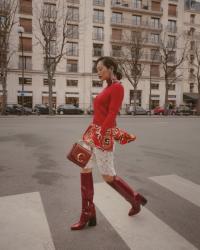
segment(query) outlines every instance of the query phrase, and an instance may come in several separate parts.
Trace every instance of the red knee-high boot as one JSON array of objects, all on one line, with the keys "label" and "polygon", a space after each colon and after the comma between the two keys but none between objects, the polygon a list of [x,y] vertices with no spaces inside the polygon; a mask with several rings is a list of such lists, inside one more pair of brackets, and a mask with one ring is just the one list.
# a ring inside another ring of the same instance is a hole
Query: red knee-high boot
[{"label": "red knee-high boot", "polygon": [[147,202],[147,201],[141,194],[134,192],[130,186],[123,180],[119,177],[118,176],[114,176],[114,180],[111,182],[107,182],[107,183],[124,197],[132,206],[132,207],[130,210],[128,215],[131,216],[132,216],[140,212],[141,208],[141,204],[142,205],[144,206]]},{"label": "red knee-high boot", "polygon": [[79,222],[76,223],[71,226],[71,230],[79,230],[83,229],[88,223],[88,226],[95,226],[96,224],[96,215],[95,206],[93,202],[94,189],[93,186],[93,180],[92,173],[81,173],[81,186],[82,206],[82,211]]}]

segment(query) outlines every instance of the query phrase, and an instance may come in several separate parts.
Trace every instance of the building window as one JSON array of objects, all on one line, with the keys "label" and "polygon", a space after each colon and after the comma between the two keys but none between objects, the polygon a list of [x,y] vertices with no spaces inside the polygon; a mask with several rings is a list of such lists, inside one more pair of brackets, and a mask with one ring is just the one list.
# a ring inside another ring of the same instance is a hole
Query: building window
[{"label": "building window", "polygon": [[142,6],[142,0],[132,0],[133,6],[135,8],[141,8]]},{"label": "building window", "polygon": [[19,84],[22,85],[23,83],[23,78],[24,80],[24,85],[32,85],[32,78],[28,78],[24,77],[26,78],[19,77]]},{"label": "building window", "polygon": [[92,82],[92,87],[103,87],[103,82],[102,81],[94,80]]},{"label": "building window", "polygon": [[112,39],[115,40],[122,40],[122,30],[120,29],[112,29]]},{"label": "building window", "polygon": [[78,25],[68,24],[67,27],[67,36],[68,38],[77,39],[79,38]]},{"label": "building window", "polygon": [[169,86],[168,84],[168,89],[172,91],[175,91],[176,85],[174,84],[170,84]]},{"label": "building window", "polygon": [[92,73],[97,73],[96,65],[96,61],[93,61],[92,69]]},{"label": "building window", "polygon": [[169,4],[168,7],[168,15],[171,16],[176,17],[177,15],[177,5]]},{"label": "building window", "polygon": [[168,20],[168,31],[174,33],[178,32],[177,31],[176,21],[174,20]]},{"label": "building window", "polygon": [[193,93],[194,91],[194,83],[190,83],[190,93]]},{"label": "building window", "polygon": [[78,72],[78,61],[76,60],[67,60],[67,72]]},{"label": "building window", "polygon": [[27,52],[32,52],[32,38],[20,37],[19,38],[19,49],[21,52],[22,48],[22,44],[23,46],[23,50]]},{"label": "building window", "polygon": [[167,46],[170,48],[176,48],[176,37],[174,36],[168,36]]},{"label": "building window", "polygon": [[168,54],[168,62],[173,63],[175,63],[176,59],[176,52],[174,51],[169,51]]},{"label": "building window", "polygon": [[32,1],[28,0],[20,0],[19,3],[20,1],[19,7],[19,11],[21,14],[25,14],[32,15]]},{"label": "building window", "polygon": [[159,90],[159,84],[157,83],[152,83],[151,85],[151,89],[158,90]]},{"label": "building window", "polygon": [[98,40],[103,41],[104,37],[103,28],[101,27],[93,27],[93,38],[94,40]]},{"label": "building window", "polygon": [[20,27],[21,25],[24,29],[25,33],[32,33],[32,19],[22,18],[20,18]]},{"label": "building window", "polygon": [[150,70],[151,76],[154,76],[159,77],[160,76],[159,65],[150,65]]},{"label": "building window", "polygon": [[160,37],[159,34],[157,34],[151,33],[151,40],[150,38],[151,42],[151,43],[158,44],[160,40],[159,37]]},{"label": "building window", "polygon": [[152,1],[151,4],[151,9],[154,11],[161,11],[161,3],[156,1]]},{"label": "building window", "polygon": [[93,22],[98,23],[104,23],[104,12],[105,11],[101,10],[94,9],[94,11]]},{"label": "building window", "polygon": [[121,24],[122,22],[122,13],[114,12],[112,14],[112,23],[117,24]]},{"label": "building window", "polygon": [[151,55],[150,53],[151,57],[151,60],[154,61],[160,61],[161,58],[160,53],[158,49],[151,49]]},{"label": "building window", "polygon": [[132,18],[134,26],[135,25],[141,25],[141,16],[137,15],[133,15]]},{"label": "building window", "polygon": [[67,80],[66,85],[69,87],[78,87],[78,80]]},{"label": "building window", "polygon": [[195,57],[194,56],[192,53],[190,56],[190,63],[193,64],[194,62]]},{"label": "building window", "polygon": [[106,0],[93,0],[93,4],[96,5],[100,6],[104,6],[105,3],[103,2]]},{"label": "building window", "polygon": [[[43,84],[44,86],[48,86],[49,85],[48,80],[49,79],[43,79]],[[55,79],[53,79],[52,82],[52,86],[55,86]]]},{"label": "building window", "polygon": [[190,17],[190,23],[193,24],[195,23],[195,14],[191,14]]},{"label": "building window", "polygon": [[151,25],[152,27],[157,29],[160,28],[160,20],[161,19],[157,18],[152,17],[151,20]]},{"label": "building window", "polygon": [[98,57],[103,56],[103,45],[101,44],[93,44],[93,56],[97,56]]},{"label": "building window", "polygon": [[176,69],[175,71],[173,66],[168,66],[167,69],[167,73],[170,78],[172,78],[176,77]]},{"label": "building window", "polygon": [[51,38],[55,38],[56,36],[56,22],[52,21],[51,21],[47,20],[49,21],[44,21],[44,25],[43,30],[45,34],[45,36],[49,37],[51,34]]},{"label": "building window", "polygon": [[25,68],[23,69],[27,70],[31,70],[32,68],[32,57],[30,56],[22,56],[24,57],[20,56],[19,57],[19,69]]},{"label": "building window", "polygon": [[67,42],[67,55],[70,56],[78,56],[78,43],[71,42]]},{"label": "building window", "polygon": [[79,21],[79,9],[76,7],[68,6],[67,16],[68,14],[67,19],[70,21]]},{"label": "building window", "polygon": [[190,49],[193,50],[195,49],[195,41],[191,41],[190,44]]},{"label": "building window", "polygon": [[49,18],[56,18],[56,4],[46,3],[44,3],[43,13],[44,17]]},{"label": "building window", "polygon": [[117,45],[112,45],[112,56],[115,57],[120,57],[122,54],[122,47]]}]

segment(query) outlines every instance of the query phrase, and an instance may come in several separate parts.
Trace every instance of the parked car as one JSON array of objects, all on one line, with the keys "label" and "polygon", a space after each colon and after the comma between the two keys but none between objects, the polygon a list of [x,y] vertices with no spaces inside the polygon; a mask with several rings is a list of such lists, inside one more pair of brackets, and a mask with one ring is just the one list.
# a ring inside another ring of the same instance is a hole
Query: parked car
[{"label": "parked car", "polygon": [[28,115],[32,114],[32,109],[28,107],[23,107],[22,105],[18,104],[7,104],[6,109],[6,114],[22,115],[24,115],[22,114]]},{"label": "parked car", "polygon": [[57,109],[57,113],[61,115],[66,114],[83,114],[84,112],[83,110],[76,106],[72,104],[62,104],[64,105],[59,105]]},{"label": "parked car", "polygon": [[[33,111],[34,113],[39,115],[42,114],[49,114],[49,106],[45,104],[36,104],[33,109]],[[55,109],[53,107],[53,113],[56,113]]]},{"label": "parked car", "polygon": [[139,106],[135,106],[137,107],[135,109],[133,105],[130,105],[127,110],[126,113],[130,115],[146,115],[150,114],[150,111],[149,110],[145,110],[145,109]]},{"label": "parked car", "polygon": [[181,105],[175,109],[175,114],[178,115],[193,115],[194,113],[194,111],[190,108],[189,107],[184,105]]},{"label": "parked car", "polygon": [[165,111],[163,107],[159,107],[159,106],[153,109],[153,114],[156,115],[164,115]]}]

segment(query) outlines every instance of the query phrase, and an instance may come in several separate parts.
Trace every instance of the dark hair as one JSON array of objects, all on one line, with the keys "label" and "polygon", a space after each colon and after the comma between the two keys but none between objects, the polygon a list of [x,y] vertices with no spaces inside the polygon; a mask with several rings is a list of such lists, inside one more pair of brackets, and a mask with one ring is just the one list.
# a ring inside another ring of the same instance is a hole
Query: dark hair
[{"label": "dark hair", "polygon": [[114,74],[114,76],[115,74],[117,78],[119,81],[122,77],[122,73],[118,70],[118,63],[113,58],[108,56],[105,56],[103,57],[98,58],[97,62],[96,60],[96,67],[98,63],[99,62],[101,61],[105,67],[109,68],[107,69],[112,69]]},{"label": "dark hair", "polygon": [[121,80],[123,76],[121,71],[118,70],[116,73],[116,76],[117,80]]}]

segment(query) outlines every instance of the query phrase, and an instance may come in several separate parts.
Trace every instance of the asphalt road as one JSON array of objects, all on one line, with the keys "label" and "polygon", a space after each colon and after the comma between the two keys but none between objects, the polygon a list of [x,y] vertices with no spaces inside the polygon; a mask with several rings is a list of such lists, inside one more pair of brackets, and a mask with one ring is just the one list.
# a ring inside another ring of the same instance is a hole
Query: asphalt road
[{"label": "asphalt road", "polygon": [[[0,198],[12,195],[37,192],[40,194],[53,241],[56,250],[101,250],[127,250],[131,248],[118,231],[104,215],[101,209],[97,208],[98,226],[75,232],[70,231],[70,225],[79,219],[81,203],[80,199],[79,168],[66,160],[66,154],[70,149],[73,143],[80,138],[92,117],[87,116],[68,116],[50,117],[46,116],[40,117],[32,116],[28,117],[10,117],[0,118]],[[116,145],[115,158],[117,174],[127,180],[129,184],[145,195],[149,201],[146,208],[164,223],[198,249],[200,249],[200,205],[190,202],[185,198],[151,180],[150,177],[174,175],[179,176],[197,186],[194,193],[199,191],[200,179],[200,119],[196,117],[128,117],[118,117],[118,126],[136,134],[137,140],[125,146]],[[94,180],[95,184],[103,182],[98,170],[94,168]],[[0,240],[0,250],[15,250],[13,249],[1,249],[1,237]],[[8,241],[12,240],[7,233]],[[152,239],[148,239],[150,247]],[[162,248],[153,250],[166,250]],[[192,199],[197,199],[191,194]],[[142,238],[138,240],[148,240]]]}]

